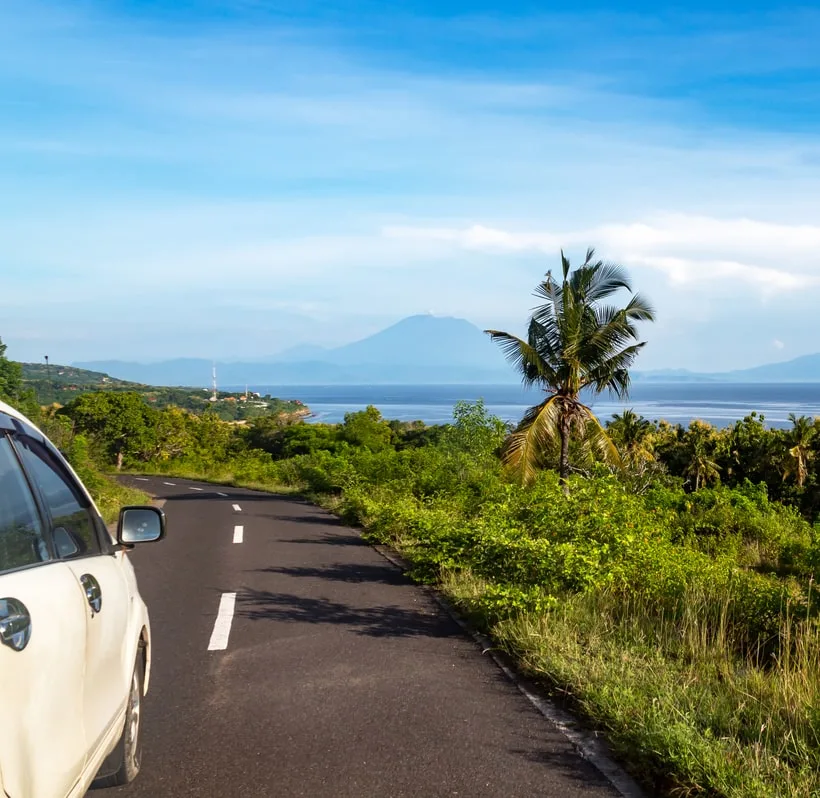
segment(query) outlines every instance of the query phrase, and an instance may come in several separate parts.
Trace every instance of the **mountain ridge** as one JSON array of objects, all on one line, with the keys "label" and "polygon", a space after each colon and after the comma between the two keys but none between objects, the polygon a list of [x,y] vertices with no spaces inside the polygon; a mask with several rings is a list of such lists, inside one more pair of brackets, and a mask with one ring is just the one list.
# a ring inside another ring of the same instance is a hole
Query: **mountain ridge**
[{"label": "mountain ridge", "polygon": [[[521,380],[504,358],[500,350],[483,331],[465,319],[424,314],[407,317],[372,335],[339,347],[327,348],[309,344],[292,346],[270,357],[216,362],[218,383],[225,386],[257,385],[386,384],[518,384]],[[685,369],[633,370],[634,382],[820,382],[820,352],[780,362],[720,373],[696,372]],[[210,387],[213,361],[203,358],[180,357],[152,363],[109,360],[75,362],[73,366],[105,373],[117,378],[151,385]]]},{"label": "mountain ridge", "polygon": [[[417,315],[405,318],[374,334],[348,344],[330,349],[309,345],[294,346],[264,360],[216,361],[218,382],[223,385],[262,384],[382,384],[427,383],[435,384],[488,382],[495,383],[518,382],[498,348],[477,326],[464,319],[426,315]],[[78,362],[71,365],[119,376],[124,379],[161,385],[209,386],[214,362],[203,358],[174,358],[165,361],[150,363],[108,360]]]}]

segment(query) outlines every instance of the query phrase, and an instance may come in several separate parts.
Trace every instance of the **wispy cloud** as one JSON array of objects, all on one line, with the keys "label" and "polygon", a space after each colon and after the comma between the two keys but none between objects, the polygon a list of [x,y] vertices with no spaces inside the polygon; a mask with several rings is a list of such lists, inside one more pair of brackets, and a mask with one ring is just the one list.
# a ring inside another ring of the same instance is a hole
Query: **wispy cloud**
[{"label": "wispy cloud", "polygon": [[659,270],[675,285],[720,281],[730,281],[754,286],[765,292],[795,290],[820,284],[820,226],[775,224],[747,219],[721,219],[680,215],[665,215],[643,222],[604,225],[580,230],[548,231],[511,231],[476,225],[466,228],[435,228],[404,226],[386,226],[381,233],[388,239],[443,242],[469,250],[485,250],[499,253],[537,251],[554,257],[560,248],[594,245],[608,257]]}]

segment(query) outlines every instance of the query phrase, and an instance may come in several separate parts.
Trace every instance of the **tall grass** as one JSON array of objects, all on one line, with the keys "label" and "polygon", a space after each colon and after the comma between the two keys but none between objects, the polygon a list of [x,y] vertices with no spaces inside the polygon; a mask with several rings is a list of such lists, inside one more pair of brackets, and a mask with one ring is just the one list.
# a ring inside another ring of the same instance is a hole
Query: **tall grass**
[{"label": "tall grass", "polygon": [[163,476],[172,476],[179,478],[265,491],[282,494],[292,494],[297,492],[298,488],[291,484],[287,484],[273,476],[267,474],[258,468],[236,460],[230,460],[222,462],[205,463],[193,458],[189,459],[180,458],[163,462],[155,461],[143,464],[137,468],[132,468],[127,472]]},{"label": "tall grass", "polygon": [[[767,658],[751,647],[740,657],[730,612],[731,597],[710,595],[701,590],[687,591],[680,613],[669,614],[636,596],[626,598],[604,588],[564,598],[555,608],[538,613],[524,612],[493,624],[491,631],[497,642],[531,675],[605,731],[619,756],[657,792],[672,796],[710,795],[734,798],[804,798],[820,795],[820,633],[814,622],[784,617],[778,650]],[[449,574],[444,581],[445,590],[468,612],[479,612],[486,585],[468,573]]]}]

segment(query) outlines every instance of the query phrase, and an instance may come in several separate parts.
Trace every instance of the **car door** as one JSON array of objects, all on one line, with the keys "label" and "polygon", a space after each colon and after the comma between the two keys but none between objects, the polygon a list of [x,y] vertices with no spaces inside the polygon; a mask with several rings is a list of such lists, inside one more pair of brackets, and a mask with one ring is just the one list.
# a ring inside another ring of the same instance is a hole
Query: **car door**
[{"label": "car door", "polygon": [[79,780],[85,765],[87,748],[83,719],[83,692],[86,644],[86,615],[84,601],[69,567],[57,559],[43,519],[10,438],[10,429],[3,429],[6,418],[0,413],[0,767],[4,791],[12,797],[49,798],[67,796]]},{"label": "car door", "polygon": [[72,572],[86,600],[86,638],[83,718],[90,756],[94,754],[121,717],[126,705],[134,662],[135,641],[130,641],[131,631],[129,625],[131,595],[121,562],[124,553],[115,547],[94,507],[60,459],[49,447],[31,437],[19,436],[18,442],[23,462],[45,505],[57,555]]}]

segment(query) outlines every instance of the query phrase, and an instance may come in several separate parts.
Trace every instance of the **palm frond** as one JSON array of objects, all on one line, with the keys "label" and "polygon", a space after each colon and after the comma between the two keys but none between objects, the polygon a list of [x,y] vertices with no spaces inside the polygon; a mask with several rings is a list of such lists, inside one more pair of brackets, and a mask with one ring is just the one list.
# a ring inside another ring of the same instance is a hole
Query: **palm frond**
[{"label": "palm frond", "polygon": [[507,439],[502,452],[502,461],[517,472],[522,482],[527,485],[533,481],[544,452],[556,444],[559,434],[558,428],[561,410],[558,396],[553,395],[540,404],[533,407],[527,411],[516,429]]},{"label": "palm frond", "polygon": [[583,346],[579,353],[580,359],[586,364],[588,369],[593,369],[607,360],[612,354],[624,348],[632,341],[637,341],[638,335],[636,329],[628,319],[623,309],[611,307],[602,307],[590,312],[583,340]]},{"label": "palm frond", "polygon": [[628,394],[630,379],[628,370],[641,350],[645,345],[645,341],[627,347],[611,355],[605,361],[595,364],[584,376],[584,387],[590,388],[594,393],[601,393],[606,389],[619,398],[625,398]]},{"label": "palm frond", "polygon": [[[562,248],[561,252],[562,270],[563,278],[564,282],[566,282],[571,269],[570,261],[568,259],[565,255]],[[588,257],[591,255],[591,249],[588,253]]]},{"label": "palm frond", "polygon": [[585,302],[592,303],[601,301],[622,289],[631,292],[631,283],[625,268],[616,263],[599,262],[592,264],[586,264],[578,268],[573,274],[570,284],[573,291],[582,296]]},{"label": "palm frond", "polygon": [[599,457],[603,462],[618,468],[623,468],[623,461],[616,445],[590,408],[580,404],[579,408],[583,426],[582,435],[582,444]]},{"label": "palm frond", "polygon": [[550,320],[545,324],[539,323],[535,318],[531,318],[527,334],[527,342],[551,368],[555,373],[559,370],[563,361],[563,345],[561,333],[554,321]]},{"label": "palm frond", "polygon": [[523,383],[528,386],[540,384],[552,385],[555,380],[555,373],[553,368],[541,355],[535,346],[511,334],[502,331],[492,330],[484,330],[493,340],[499,344],[506,358],[522,375]]},{"label": "palm frond", "polygon": [[536,319],[539,323],[546,324],[551,320],[556,324],[563,315],[564,305],[564,294],[563,287],[555,282],[550,271],[548,272],[544,281],[538,284],[532,293],[536,298],[544,300],[542,304],[533,309],[532,318]]},{"label": "palm frond", "polygon": [[641,293],[636,293],[630,299],[629,303],[625,306],[624,310],[628,318],[635,321],[655,321],[655,310],[648,300]]}]

